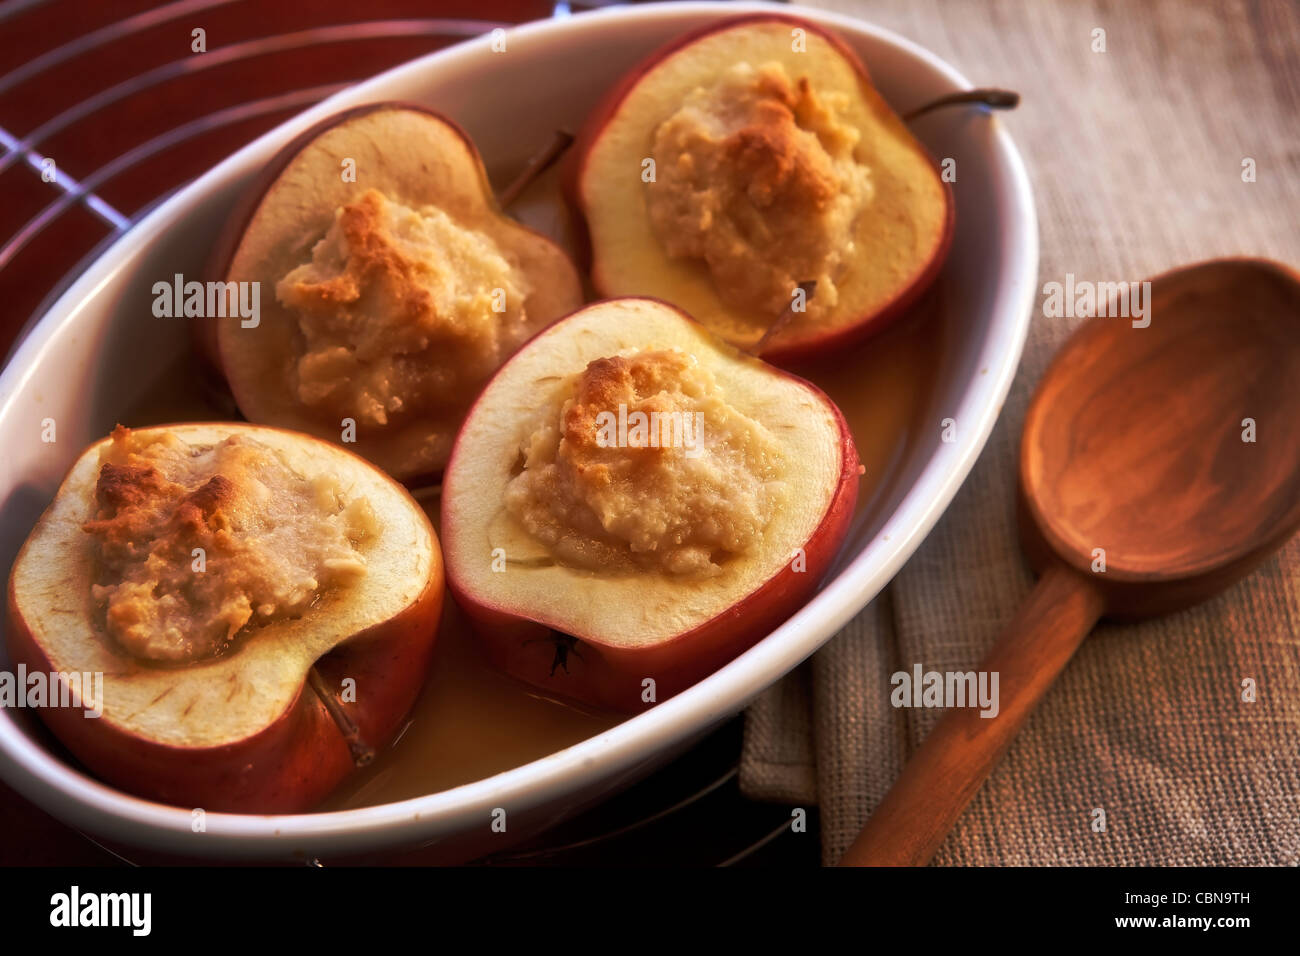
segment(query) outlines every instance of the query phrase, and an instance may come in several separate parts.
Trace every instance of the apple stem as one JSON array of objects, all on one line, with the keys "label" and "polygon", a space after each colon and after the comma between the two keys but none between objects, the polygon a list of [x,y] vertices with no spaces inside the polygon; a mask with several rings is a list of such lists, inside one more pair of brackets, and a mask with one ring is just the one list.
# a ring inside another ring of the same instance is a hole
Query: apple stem
[{"label": "apple stem", "polygon": [[325,707],[347,743],[356,767],[363,767],[371,763],[375,756],[375,750],[362,740],[358,726],[346,712],[314,665],[309,671],[308,678],[310,685]]},{"label": "apple stem", "polygon": [[560,157],[574,142],[574,135],[561,129],[556,131],[550,143],[543,149],[530,158],[526,166],[512,182],[502,190],[497,199],[499,206],[504,209],[509,207],[538,177],[557,161]]},{"label": "apple stem", "polygon": [[1013,109],[1020,103],[1020,96],[1017,92],[995,88],[981,88],[949,94],[938,98],[902,115],[904,122],[910,122],[934,110],[952,105],[977,104],[1000,110]]},{"label": "apple stem", "polygon": [[[747,349],[748,353],[758,356],[770,341],[792,321],[797,313],[793,302],[775,319],[756,343]],[[804,304],[814,296],[817,285],[816,281],[806,281],[799,283],[798,288],[804,292]]]}]

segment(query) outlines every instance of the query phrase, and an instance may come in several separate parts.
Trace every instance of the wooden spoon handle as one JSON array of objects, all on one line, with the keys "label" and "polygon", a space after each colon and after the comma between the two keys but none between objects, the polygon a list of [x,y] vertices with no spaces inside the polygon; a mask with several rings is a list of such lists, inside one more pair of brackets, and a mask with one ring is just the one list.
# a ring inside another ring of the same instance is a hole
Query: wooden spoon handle
[{"label": "wooden spoon handle", "polygon": [[1061,564],[1052,564],[1041,576],[1037,585],[980,666],[980,670],[999,674],[999,709],[995,717],[981,717],[979,707],[955,707],[949,709],[910,760],[839,865],[924,865],[931,859],[967,805],[997,763],[1028,716],[1104,611],[1104,598],[1094,580]]}]

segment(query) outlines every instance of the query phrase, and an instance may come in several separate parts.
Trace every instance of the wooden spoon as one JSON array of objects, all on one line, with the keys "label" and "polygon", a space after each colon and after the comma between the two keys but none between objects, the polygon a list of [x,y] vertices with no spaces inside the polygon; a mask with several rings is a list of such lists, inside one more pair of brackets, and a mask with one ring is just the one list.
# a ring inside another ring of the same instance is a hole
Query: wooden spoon
[{"label": "wooden spoon", "polygon": [[1018,494],[1022,545],[1041,578],[979,668],[1000,674],[1000,712],[982,719],[977,708],[950,708],[922,744],[842,860],[841,865],[919,865],[928,863],[1030,713],[1100,616],[1134,619],[1171,612],[1202,601],[1241,578],[1287,541],[1300,525],[1300,276],[1284,266],[1256,259],[1213,260],[1152,279],[1145,329],[1126,318],[1093,317],[1071,337],[1046,372],[1028,408],[1021,447]]}]

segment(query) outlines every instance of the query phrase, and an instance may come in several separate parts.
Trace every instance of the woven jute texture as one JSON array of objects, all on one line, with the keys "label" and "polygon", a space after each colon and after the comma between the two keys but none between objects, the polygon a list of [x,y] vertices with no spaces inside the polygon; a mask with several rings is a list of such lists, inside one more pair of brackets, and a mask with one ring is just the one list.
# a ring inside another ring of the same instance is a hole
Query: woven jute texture
[{"label": "woven jute texture", "polygon": [[[1180,265],[1223,255],[1260,255],[1300,266],[1300,3],[1092,2],[955,2],[951,0],[814,1],[896,31],[949,60],[976,84],[1014,88],[1024,96],[1021,108],[1001,118],[1022,152],[1035,189],[1041,232],[1040,283],[1065,281],[1066,274],[1098,282],[1141,279]],[[936,856],[938,864],[1300,864],[1300,540],[1294,540],[1252,576],[1202,607],[1139,625],[1101,627],[1089,638]],[[803,667],[763,695],[747,713],[741,781],[751,797],[821,805],[823,859],[836,861],[942,711],[891,708],[889,676],[916,663],[937,671],[973,669],[1032,586],[1032,575],[1018,550],[1014,514],[1015,461],[1026,403],[1047,362],[1079,320],[1044,317],[1039,298],[1021,368],[988,447],[944,518],[884,594]],[[1240,699],[1246,677],[1259,685],[1255,703]],[[1255,182],[1242,181],[1245,159],[1254,159]],[[1093,829],[1096,808],[1105,810],[1105,832]],[[1105,52],[1094,52],[1098,29],[1105,31]]]}]

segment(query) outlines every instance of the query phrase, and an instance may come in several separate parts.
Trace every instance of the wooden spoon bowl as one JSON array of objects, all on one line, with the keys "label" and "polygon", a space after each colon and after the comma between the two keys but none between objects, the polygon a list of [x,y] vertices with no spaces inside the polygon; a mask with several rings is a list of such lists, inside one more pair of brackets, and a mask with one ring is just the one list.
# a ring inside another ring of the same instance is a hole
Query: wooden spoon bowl
[{"label": "wooden spoon bowl", "polygon": [[[1208,262],[1161,275],[1152,281],[1145,329],[1124,318],[1098,318],[1084,324],[1053,360],[1030,404],[1023,431],[1019,478],[1022,543],[1038,571],[1056,559],[1089,576],[1105,596],[1108,617],[1141,617],[1185,607],[1230,585],[1283,544],[1300,525],[1300,277],[1280,265],[1260,260],[1227,259]],[[1092,571],[1103,548],[1105,572]]]},{"label": "wooden spoon bowl", "polygon": [[1094,317],[1077,330],[1048,368],[1029,406],[1022,441],[1018,489],[1022,544],[1041,578],[979,668],[1000,675],[1000,711],[990,720],[973,708],[949,708],[903,771],[841,863],[915,865],[928,862],[1028,716],[1100,616],[1138,618],[1178,610],[1206,599],[1247,574],[1300,529],[1300,276],[1283,266],[1258,259],[1213,260],[1153,278],[1144,319]]}]

